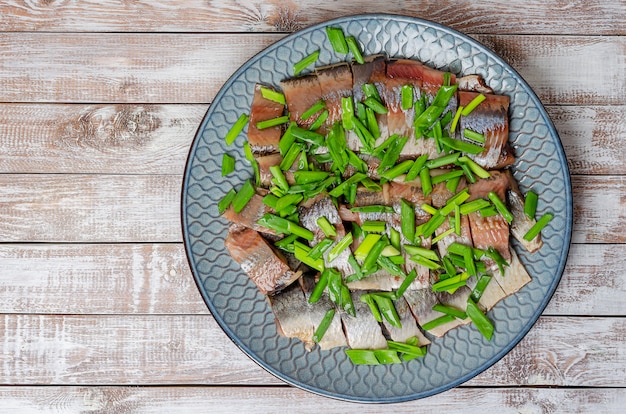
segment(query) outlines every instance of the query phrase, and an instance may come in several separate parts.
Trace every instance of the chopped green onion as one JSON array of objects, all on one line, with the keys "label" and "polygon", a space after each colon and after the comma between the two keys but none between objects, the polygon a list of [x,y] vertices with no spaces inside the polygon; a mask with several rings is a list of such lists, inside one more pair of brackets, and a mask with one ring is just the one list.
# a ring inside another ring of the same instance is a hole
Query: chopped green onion
[{"label": "chopped green onion", "polygon": [[348,154],[348,163],[356,168],[357,170],[358,171],[362,173],[366,173],[368,169],[368,167],[367,163],[360,158],[356,154],[353,150],[346,149],[346,153]]},{"label": "chopped green onion", "polygon": [[295,137],[292,133],[293,128],[296,126],[296,122],[291,122],[289,126],[285,131],[281,137],[279,141],[279,150],[281,155],[284,156],[291,147],[295,141]]},{"label": "chopped green onion", "polygon": [[407,173],[405,177],[405,181],[411,181],[415,179],[419,174],[421,170],[422,170],[428,159],[428,154],[423,154],[417,158]]},{"label": "chopped green onion", "polygon": [[456,234],[460,236],[461,234],[461,213],[460,206],[455,204],[454,211],[455,209],[454,224],[454,230]]},{"label": "chopped green onion", "polygon": [[332,322],[335,315],[335,309],[331,307],[326,313],[322,320],[318,326],[312,338],[315,343],[319,343],[330,326]]},{"label": "chopped green onion", "polygon": [[430,249],[425,248],[408,244],[405,244],[403,247],[408,254],[412,256],[421,256],[429,259],[435,261],[439,261],[439,258],[436,252]]},{"label": "chopped green onion", "polygon": [[350,36],[346,38],[346,40],[349,48],[358,64],[363,64],[364,62],[364,58],[363,58],[361,50],[355,37],[354,36]]},{"label": "chopped green onion", "polygon": [[342,124],[345,129],[350,130],[354,128],[353,118],[355,117],[354,107],[353,100],[351,96],[347,97],[341,97],[342,117]]},{"label": "chopped green onion", "polygon": [[227,145],[231,145],[237,137],[243,130],[249,120],[249,116],[246,114],[241,114],[237,121],[233,125],[227,133],[224,139]]},{"label": "chopped green onion", "polygon": [[395,134],[391,136],[396,138],[390,145],[388,149],[385,153],[377,169],[380,174],[388,168],[395,164],[399,158],[402,150],[408,141],[408,137],[400,137]]},{"label": "chopped green onion", "polygon": [[237,193],[234,189],[231,189],[218,203],[218,210],[220,214],[223,214],[226,209],[230,206],[235,197]]},{"label": "chopped green onion", "polygon": [[225,153],[224,152],[222,159],[221,173],[222,177],[223,177],[229,174],[234,171],[235,167],[235,158]]},{"label": "chopped green onion", "polygon": [[455,195],[448,199],[445,206],[440,209],[440,215],[446,216],[454,211],[455,206],[464,203],[470,196],[468,188],[467,187],[462,190],[455,194]]},{"label": "chopped green onion", "polygon": [[390,226],[389,232],[390,230],[390,242],[393,247],[398,250],[401,248],[401,241],[400,232],[398,232],[395,228],[391,227]]},{"label": "chopped green onion", "polygon": [[330,263],[336,259],[353,241],[353,237],[351,232],[348,232],[328,253],[328,262]]},{"label": "chopped green onion", "polygon": [[374,301],[375,301],[382,316],[394,327],[401,328],[402,326],[399,316],[391,299],[385,296],[378,294],[373,294]]},{"label": "chopped green onion", "polygon": [[387,114],[389,110],[377,99],[373,97],[369,97],[365,99],[363,103],[368,107],[378,114]]},{"label": "chopped green onion", "polygon": [[485,138],[484,134],[479,133],[475,131],[465,128],[463,131],[463,136],[467,139],[469,139],[473,141],[481,143],[485,143]]},{"label": "chopped green onion", "polygon": [[291,126],[291,132],[294,136],[298,140],[319,146],[323,146],[324,142],[325,136],[316,132],[312,131],[296,126]]},{"label": "chopped green onion", "polygon": [[325,123],[329,116],[329,112],[328,110],[324,110],[311,125],[309,128],[310,131],[315,131],[317,130]]},{"label": "chopped green onion", "polygon": [[445,305],[441,304],[435,304],[432,308],[433,310],[449,315],[451,315],[457,318],[462,320],[467,318],[467,314],[463,311],[450,306]]},{"label": "chopped green onion", "polygon": [[460,213],[466,215],[490,206],[490,204],[486,199],[479,198],[472,201],[465,203],[460,206]]},{"label": "chopped green onion", "polygon": [[378,125],[378,121],[377,121],[375,112],[370,108],[369,107],[365,109],[366,113],[367,126],[372,135],[375,139],[379,138],[381,136],[380,129]]},{"label": "chopped green onion", "polygon": [[304,112],[301,114],[300,119],[305,120],[311,117],[316,113],[320,111],[326,107],[326,104],[324,100],[320,99],[308,109]]},{"label": "chopped green onion", "polygon": [[462,176],[464,174],[463,170],[451,170],[451,171],[431,177],[431,183],[434,185],[438,184],[445,181]]},{"label": "chopped green onion", "polygon": [[422,190],[424,197],[428,196],[432,191],[432,184],[430,174],[430,170],[427,168],[425,168],[421,170],[419,174],[422,186]]},{"label": "chopped green onion", "polygon": [[295,75],[299,74],[301,72],[305,69],[312,64],[316,62],[319,56],[320,52],[318,49],[317,51],[315,51],[298,62],[294,64],[293,70]]},{"label": "chopped green onion", "polygon": [[450,138],[446,137],[441,137],[441,143],[452,149],[466,153],[474,154],[478,154],[484,151],[485,148],[471,143]]},{"label": "chopped green onion", "polygon": [[263,97],[264,98],[271,101],[284,105],[286,104],[285,96],[281,93],[272,89],[268,88],[264,86],[261,86],[260,90]]},{"label": "chopped green onion", "polygon": [[381,315],[377,305],[376,304],[373,297],[373,294],[362,294],[360,297],[360,301],[365,303],[368,305],[373,316],[377,322],[382,322],[382,315]]},{"label": "chopped green onion", "polygon": [[349,50],[348,51],[348,46],[342,29],[335,27],[326,27],[327,36],[335,52],[342,54],[347,54]]},{"label": "chopped green onion", "polygon": [[329,192],[329,195],[333,197],[338,197],[343,194],[345,189],[352,184],[356,184],[368,176],[362,173],[356,173]]},{"label": "chopped green onion", "polygon": [[368,206],[353,207],[350,209],[352,212],[365,213],[395,213],[395,212],[394,208],[390,206],[376,205],[366,205]]},{"label": "chopped green onion", "polygon": [[333,237],[337,235],[335,227],[333,226],[325,216],[320,216],[316,221],[317,225],[318,225],[325,235],[327,237]]},{"label": "chopped green onion", "polygon": [[468,116],[478,105],[486,99],[486,98],[482,93],[478,95],[473,99],[473,100],[468,103],[462,111],[462,115],[464,116]]},{"label": "chopped green onion", "polygon": [[479,302],[480,299],[490,281],[491,281],[492,277],[488,275],[482,275],[476,284],[474,288],[471,293],[471,297],[475,302]]},{"label": "chopped green onion", "polygon": [[446,219],[446,215],[438,214],[432,216],[422,229],[422,236],[426,238],[430,237],[436,230],[438,228],[443,224]]},{"label": "chopped green onion", "polygon": [[533,240],[552,219],[554,214],[550,213],[546,213],[529,229],[527,233],[523,236],[524,240],[529,241]]},{"label": "chopped green onion", "polygon": [[375,140],[374,136],[372,134],[358,118],[354,117],[351,120],[355,127],[354,130],[357,135],[361,141],[365,149],[369,149],[374,144]]},{"label": "chopped green onion", "polygon": [[496,262],[502,275],[504,275],[504,268],[505,266],[509,266],[509,264],[500,254],[494,247],[490,246],[485,253],[487,256]]},{"label": "chopped green onion", "polygon": [[470,183],[474,183],[477,181],[468,165],[464,163],[459,163],[460,166],[464,172],[466,177],[469,182]]},{"label": "chopped green onion", "polygon": [[276,211],[279,212],[285,208],[291,205],[296,205],[303,200],[303,196],[300,194],[287,194],[277,199],[275,206]]},{"label": "chopped green onion", "polygon": [[488,217],[493,216],[498,214],[498,213],[497,209],[493,206],[489,206],[480,210],[480,213],[482,217]]},{"label": "chopped green onion", "polygon": [[432,131],[433,138],[435,142],[437,152],[439,153],[443,152],[442,143],[441,145],[441,140],[440,140],[443,134],[441,124],[440,122],[435,122],[433,126]]},{"label": "chopped green onion", "polygon": [[451,124],[450,131],[453,135],[455,131],[461,115],[464,108],[463,106],[460,106],[458,107]]},{"label": "chopped green onion", "polygon": [[[415,102],[414,109],[415,113],[414,117],[416,118],[424,112],[426,108],[426,94],[422,93],[419,99]],[[416,138],[418,138],[417,135]]]},{"label": "chopped green onion", "polygon": [[410,273],[406,276],[401,284],[398,288],[394,293],[394,299],[399,299],[403,295],[406,290],[417,277],[417,273],[416,269],[412,269]]},{"label": "chopped green onion", "polygon": [[363,231],[370,233],[384,233],[386,230],[386,222],[384,221],[375,221],[370,220],[363,222],[363,223],[361,227]]},{"label": "chopped green onion", "polygon": [[432,285],[433,292],[440,292],[445,291],[449,289],[454,285],[460,283],[465,284],[466,281],[470,276],[468,272],[463,272],[459,274],[440,281]]},{"label": "chopped green onion", "polygon": [[316,303],[321,297],[328,284],[328,274],[325,270],[321,272],[320,277],[313,290],[309,298],[308,303]]},{"label": "chopped green onion", "polygon": [[451,79],[451,75],[450,72],[444,72],[443,77],[443,81],[442,85],[445,86],[450,86]]},{"label": "chopped green onion", "polygon": [[435,244],[449,235],[455,232],[455,229],[453,228],[449,228],[449,229],[443,232],[437,236],[432,239],[431,243],[434,244]]},{"label": "chopped green onion", "polygon": [[465,265],[467,272],[470,276],[476,276],[476,265],[474,259],[473,250],[471,249],[466,249],[463,254]]},{"label": "chopped green onion", "polygon": [[351,349],[346,349],[345,352],[353,364],[358,365],[379,365],[380,363],[376,357],[375,351],[371,350]]},{"label": "chopped green onion", "polygon": [[461,153],[455,152],[435,159],[429,160],[426,164],[426,168],[433,169],[445,166],[446,165],[451,164],[457,161]]},{"label": "chopped green onion", "polygon": [[458,161],[463,164],[466,164],[474,174],[483,179],[488,178],[491,176],[489,172],[484,169],[470,158],[465,156],[461,156]]},{"label": "chopped green onion", "polygon": [[405,238],[412,241],[415,237],[415,211],[414,206],[404,199],[401,199],[401,231]]},{"label": "chopped green onion", "polygon": [[314,236],[311,231],[289,220],[273,215],[267,212],[257,223],[265,227],[272,229],[279,233],[296,234],[301,237],[307,240],[313,240]]},{"label": "chopped green onion", "polygon": [[414,90],[412,85],[410,84],[406,84],[402,86],[401,91],[401,109],[403,110],[407,110],[412,108],[413,106]]},{"label": "chopped green onion", "polygon": [[294,254],[297,259],[311,268],[319,271],[324,273],[325,267],[323,258],[314,259],[308,256],[309,251],[310,252],[311,248],[297,241],[293,241],[294,249]]},{"label": "chopped green onion", "polygon": [[301,144],[294,143],[284,156],[279,165],[280,170],[284,171],[288,170],[292,167],[296,160],[299,156],[301,152],[302,148]]},{"label": "chopped green onion", "polygon": [[[377,261],[383,250],[388,243],[386,239],[379,239],[369,251],[367,255],[363,261],[363,265],[362,268],[363,272],[368,273],[374,269],[377,265]],[[356,251],[355,254],[356,257]]]},{"label": "chopped green onion", "polygon": [[402,174],[408,171],[415,162],[412,160],[406,160],[385,171],[380,175],[388,180],[392,180],[396,178]]},{"label": "chopped green onion", "polygon": [[468,315],[474,324],[481,333],[487,340],[491,340],[494,331],[494,327],[492,323],[478,307],[474,301],[470,298],[468,298],[466,311]]},{"label": "chopped green onion", "polygon": [[362,262],[363,262],[376,243],[379,241],[382,236],[379,234],[368,234],[354,252],[354,257]]},{"label": "chopped green onion", "polygon": [[328,250],[333,243],[333,240],[326,238],[317,243],[315,246],[314,245],[307,255],[313,259],[317,259],[321,257],[323,257],[322,256],[326,250]]},{"label": "chopped green onion", "polygon": [[232,201],[233,210],[237,213],[241,212],[254,195],[256,190],[248,178],[236,195]]},{"label": "chopped green onion", "polygon": [[411,256],[411,260],[431,270],[437,270],[441,268],[441,264],[421,256]]},{"label": "chopped green onion", "polygon": [[446,187],[450,192],[455,193],[458,187],[458,185],[460,181],[461,176],[460,176],[453,178],[449,179],[446,183]]},{"label": "chopped green onion", "polygon": [[370,178],[368,177],[367,177],[361,181],[361,184],[369,191],[373,192],[377,192],[382,191],[382,187]]},{"label": "chopped green onion", "polygon": [[377,89],[375,85],[371,83],[367,83],[362,85],[362,89],[366,98],[373,98],[379,102],[379,103],[382,101]]},{"label": "chopped green onion", "polygon": [[380,254],[383,256],[389,257],[393,262],[397,264],[400,263],[404,263],[404,259],[402,258],[400,250],[391,245],[387,245]]},{"label": "chopped green onion", "polygon": [[524,211],[526,215],[529,219],[534,220],[535,218],[536,211],[538,200],[538,195],[532,191],[528,191],[526,195],[524,207]]},{"label": "chopped green onion", "polygon": [[315,183],[321,181],[325,179],[329,176],[329,173],[324,171],[314,171],[298,170],[293,173],[296,184],[304,184]]},{"label": "chopped green onion", "polygon": [[507,208],[504,203],[498,196],[495,192],[491,191],[490,191],[488,195],[489,198],[492,202],[501,215],[506,219],[509,224],[513,221],[513,216]]},{"label": "chopped green onion", "polygon": [[289,116],[288,117],[287,115],[279,117],[265,120],[257,122],[256,125],[257,129],[261,130],[280,125],[284,124],[289,122]]},{"label": "chopped green onion", "polygon": [[445,324],[456,320],[455,316],[449,315],[444,315],[428,322],[422,325],[422,328],[427,331],[428,331]]},{"label": "chopped green onion", "polygon": [[269,168],[271,173],[274,177],[272,181],[282,190],[286,192],[289,188],[289,185],[280,167],[281,166],[270,166]]},{"label": "chopped green onion", "polygon": [[386,256],[381,251],[381,255],[378,257],[377,262],[381,267],[394,276],[399,276],[406,277],[406,275],[399,265],[395,263],[392,259]]}]

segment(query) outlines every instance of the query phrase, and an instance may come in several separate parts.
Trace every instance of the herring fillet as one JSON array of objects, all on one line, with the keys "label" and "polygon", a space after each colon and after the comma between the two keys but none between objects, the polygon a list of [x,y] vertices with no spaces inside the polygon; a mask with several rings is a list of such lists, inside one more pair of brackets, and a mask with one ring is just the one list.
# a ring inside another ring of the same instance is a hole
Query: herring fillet
[{"label": "herring fillet", "polygon": [[[282,116],[284,109],[284,105],[267,99],[262,96],[261,89],[262,85],[256,83],[250,113],[250,117],[248,127],[248,142],[253,152],[259,154],[270,153],[278,151],[278,145],[282,132],[282,128],[277,126],[261,129],[257,128],[257,122],[273,119]],[[273,89],[266,86],[262,86],[271,89]]]},{"label": "herring fillet", "polygon": [[360,300],[360,296],[367,292],[356,290],[351,292],[352,299],[356,313],[356,317],[349,315],[345,312],[341,312],[341,316],[347,341],[349,346],[354,349],[382,349],[387,348],[387,343],[382,331],[381,327],[372,314],[368,305],[364,303]]}]

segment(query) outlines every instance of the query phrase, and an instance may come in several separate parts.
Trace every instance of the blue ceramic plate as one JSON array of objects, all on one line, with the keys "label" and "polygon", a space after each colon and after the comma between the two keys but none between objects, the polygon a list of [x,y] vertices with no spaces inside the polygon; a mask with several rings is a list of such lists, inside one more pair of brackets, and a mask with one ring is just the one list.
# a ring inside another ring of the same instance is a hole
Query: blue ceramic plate
[{"label": "blue ceramic plate", "polygon": [[[398,402],[425,397],[461,384],[491,366],[513,348],[531,328],[548,303],[562,275],[569,247],[572,225],[572,194],[566,159],[557,132],[536,95],[517,72],[491,51],[476,41],[447,27],[415,18],[391,15],[363,15],[338,19],[307,28],[284,38],[256,55],[235,72],[217,95],[200,126],[188,156],[182,191],[182,226],[186,250],[192,271],[200,291],[214,318],[237,346],[262,367],[289,384],[326,396],[359,402]],[[264,297],[229,255],[224,246],[228,223],[218,215],[217,203],[230,188],[237,187],[253,174],[240,149],[245,137],[242,133],[234,145],[226,149],[222,139],[240,114],[249,112],[254,86],[257,82],[278,86],[281,80],[293,76],[293,65],[312,52],[321,50],[317,66],[345,61],[346,57],[334,53],[327,40],[324,28],[330,24],[357,38],[365,55],[385,53],[389,56],[416,59],[436,68],[449,71],[458,75],[480,74],[496,92],[510,96],[510,139],[515,149],[517,159],[512,169],[522,191],[532,189],[540,195],[538,215],[551,210],[556,216],[543,233],[544,247],[532,256],[517,245],[513,245],[532,277],[532,282],[516,294],[498,303],[487,315],[494,321],[496,332],[488,343],[472,325],[462,326],[433,341],[426,357],[401,364],[374,366],[354,366],[346,357],[343,349],[305,351],[303,342],[278,336],[273,315]],[[221,178],[221,157],[226,150],[237,157],[237,173]]]}]

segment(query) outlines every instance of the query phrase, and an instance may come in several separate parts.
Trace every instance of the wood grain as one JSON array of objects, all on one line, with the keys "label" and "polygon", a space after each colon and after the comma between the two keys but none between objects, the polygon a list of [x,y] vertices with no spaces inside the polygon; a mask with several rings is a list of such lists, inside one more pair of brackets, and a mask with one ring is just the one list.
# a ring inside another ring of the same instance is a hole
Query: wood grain
[{"label": "wood grain", "polygon": [[[280,384],[280,382],[249,359],[223,333],[212,317],[206,315],[138,316],[97,315],[89,316],[3,315],[0,321],[0,344],[3,359],[0,368],[0,385],[34,385],[89,384],[93,385],[190,384]],[[626,387],[626,349],[622,346],[626,335],[626,318],[542,317],[518,346],[492,367],[466,384],[473,386],[515,386],[519,385],[542,386]]]},{"label": "wood grain", "polygon": [[[230,75],[242,64],[265,47],[283,37],[279,34],[212,34],[208,35],[188,34],[124,34],[4,33],[0,36],[0,102],[9,102],[162,103],[209,103]],[[533,36],[479,35],[478,39],[501,55],[513,65],[536,91],[545,104],[622,105],[626,87],[621,74],[626,70],[626,38],[618,36],[601,36],[597,37],[544,35]]]},{"label": "wood grain", "polygon": [[[366,414],[379,414],[382,408],[376,405],[342,402],[322,397],[291,387],[130,387],[126,386],[114,387],[52,386],[42,387],[16,386],[12,387],[0,387],[0,409],[4,412],[18,412],[22,414],[95,412],[150,414],[173,413],[206,413],[209,406],[212,414],[240,412],[247,413],[295,413],[304,414],[356,412]],[[587,389],[515,388],[497,388],[491,389],[462,387],[420,400],[392,405],[393,413],[438,412],[461,412],[469,414],[482,414],[486,412],[495,412],[503,414],[524,413],[540,413],[565,414],[590,412],[607,413],[621,413],[626,400],[626,395],[622,389],[612,388]]]},{"label": "wood grain", "polygon": [[[181,177],[170,175],[134,175],[0,174],[0,242],[107,242],[111,243],[130,242],[180,242],[182,238],[179,212]],[[573,243],[626,243],[626,204],[623,197],[626,192],[626,176],[574,176],[572,180],[574,207]]]},{"label": "wood grain", "polygon": [[[57,314],[119,314],[209,314],[208,310],[201,297],[189,269],[183,246],[179,244],[127,244],[47,245],[0,245],[0,313]],[[564,274],[558,288],[543,315],[626,316],[626,280],[621,276],[626,270],[626,246],[617,244],[609,245],[603,244],[589,245],[573,244],[571,248]]]},{"label": "wood grain", "polygon": [[623,23],[626,18],[626,12],[621,1],[611,1],[593,0],[575,3],[563,1],[545,3],[538,0],[517,0],[504,3],[494,0],[475,2],[467,0],[455,2],[451,1],[438,2],[393,0],[382,2],[370,0],[359,2],[359,11],[350,2],[296,1],[277,1],[187,0],[182,7],[173,7],[167,0],[122,2],[110,0],[66,1],[61,2],[45,0],[17,1],[3,1],[0,31],[45,31],[100,32],[115,31],[232,32],[291,31],[332,18],[353,14],[357,12],[403,14],[435,21],[469,33],[505,33],[550,34],[559,33],[576,34],[625,34]]},{"label": "wood grain", "polygon": [[[119,104],[114,105],[58,104],[0,104],[0,173],[13,173],[181,174],[191,143],[207,109],[207,105],[153,105]],[[556,127],[564,146],[571,174],[626,174],[626,146],[621,144],[626,131],[626,106],[550,106],[546,108]]]}]

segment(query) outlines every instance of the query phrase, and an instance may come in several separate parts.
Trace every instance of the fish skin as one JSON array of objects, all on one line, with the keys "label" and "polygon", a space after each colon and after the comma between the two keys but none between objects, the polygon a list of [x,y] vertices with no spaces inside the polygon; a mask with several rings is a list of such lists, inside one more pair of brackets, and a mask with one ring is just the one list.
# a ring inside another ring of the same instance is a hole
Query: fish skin
[{"label": "fish skin", "polygon": [[289,267],[285,259],[280,252],[274,250],[270,245],[257,231],[248,228],[244,228],[237,231],[230,231],[227,236],[224,243],[232,258],[239,263],[242,269],[257,286],[263,294],[274,294],[282,290],[291,284],[300,277],[301,271],[292,271]]},{"label": "fish skin", "polygon": [[[280,154],[266,154],[268,155],[256,156],[255,158],[259,166],[260,185],[266,188],[270,188],[273,184],[272,182],[273,176],[270,170],[270,167],[280,165],[283,158]],[[295,184],[295,179],[293,173],[296,169],[298,160],[296,160],[293,165],[288,170],[282,171],[289,185]]]},{"label": "fish skin", "polygon": [[224,212],[222,216],[233,223],[267,234],[276,235],[276,231],[257,224],[264,214],[274,212],[271,208],[263,203],[263,197],[258,194],[254,194],[253,196],[243,209],[238,213],[236,213],[231,205]]},{"label": "fish skin", "polygon": [[264,85],[256,84],[250,111],[250,117],[248,127],[248,141],[253,153],[260,154],[270,153],[278,151],[278,145],[282,132],[282,127],[278,126],[262,129],[256,127],[257,122],[268,120],[282,116],[284,109],[284,105],[264,98],[261,91],[262,86],[272,90],[274,89]]},{"label": "fish skin", "polygon": [[322,92],[318,78],[316,74],[311,74],[294,78],[286,79],[280,82],[280,85],[287,102],[287,106],[291,121],[294,121],[300,127],[307,129],[315,122],[317,116],[313,116],[305,120],[301,119],[301,115],[310,108],[322,98]]},{"label": "fish skin", "polygon": [[493,89],[486,85],[485,80],[479,75],[467,75],[462,77],[456,78],[456,82],[460,91],[465,91],[481,93],[486,94],[493,94]]},{"label": "fish skin", "polygon": [[[508,114],[509,102],[509,97],[505,95],[483,94],[487,98],[480,104],[467,116],[461,116],[459,123],[459,132],[461,139],[465,139],[462,131],[466,128],[485,135],[485,149],[482,153],[466,155],[484,168],[489,169],[501,169],[512,164],[514,160],[514,152],[508,140],[509,126]],[[474,92],[458,91],[459,105],[466,106],[479,94]]]},{"label": "fish skin", "polygon": [[490,173],[490,177],[486,178],[480,178],[474,183],[468,184],[468,188],[470,196],[467,201],[472,201],[478,198],[483,198],[488,200],[488,195],[490,191],[494,191],[502,201],[505,201],[506,192],[510,186],[509,180],[505,172],[494,170],[488,172]]},{"label": "fish skin", "polygon": [[318,131],[324,134],[328,132],[334,123],[342,120],[342,98],[347,97],[352,97],[353,89],[353,78],[349,63],[341,63],[335,65],[318,68],[316,70],[320,87],[322,94],[322,98],[325,102],[329,115],[322,128]]},{"label": "fish skin", "polygon": [[295,284],[274,296],[266,296],[274,315],[278,332],[282,336],[290,338],[296,338],[303,341],[307,350],[311,350],[314,346],[313,337],[316,328],[311,319],[309,306],[299,285]]},{"label": "fish skin", "polygon": [[524,286],[532,281],[531,277],[520,260],[516,252],[512,248],[510,252],[509,266],[504,267],[504,274],[501,273],[497,266],[492,268],[494,278],[500,286],[504,292],[508,295],[514,294]]},{"label": "fish skin", "polygon": [[351,292],[352,299],[355,309],[356,317],[349,315],[345,312],[341,312],[341,317],[348,344],[352,349],[383,349],[387,348],[387,343],[382,331],[381,327],[372,314],[368,305],[364,303],[360,300],[360,296],[365,293],[365,291],[356,290]]}]

